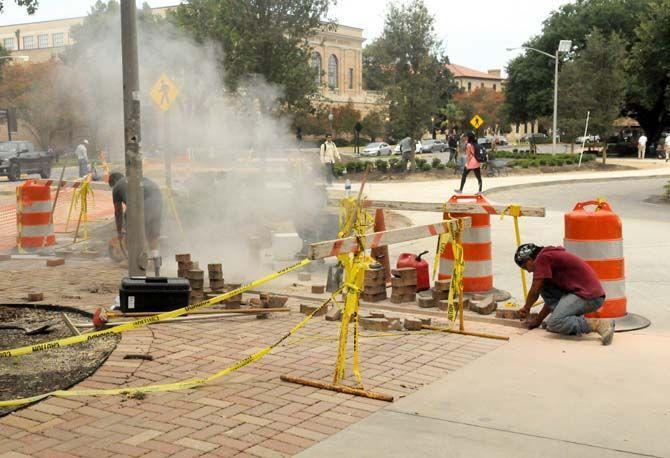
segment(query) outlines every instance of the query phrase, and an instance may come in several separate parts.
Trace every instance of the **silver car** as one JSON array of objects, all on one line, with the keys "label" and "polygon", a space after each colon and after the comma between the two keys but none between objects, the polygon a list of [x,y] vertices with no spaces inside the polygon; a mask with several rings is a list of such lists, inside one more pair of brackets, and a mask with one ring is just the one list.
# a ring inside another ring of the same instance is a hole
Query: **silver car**
[{"label": "silver car", "polygon": [[361,156],[373,156],[392,155],[392,149],[390,145],[384,142],[375,142],[367,145],[361,152]]}]

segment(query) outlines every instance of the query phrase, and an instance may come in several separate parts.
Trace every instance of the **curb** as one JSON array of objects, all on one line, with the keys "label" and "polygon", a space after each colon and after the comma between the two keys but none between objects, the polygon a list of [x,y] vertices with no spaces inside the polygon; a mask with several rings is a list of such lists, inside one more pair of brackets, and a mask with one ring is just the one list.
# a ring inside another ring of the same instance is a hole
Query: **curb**
[{"label": "curb", "polygon": [[670,181],[670,173],[666,174],[660,174],[641,176],[627,176],[603,178],[585,178],[581,179],[577,178],[570,178],[562,180],[558,180],[507,185],[491,188],[484,192],[483,195],[517,189],[531,188],[563,184],[608,182],[613,180],[626,181],[647,179],[666,178]]}]

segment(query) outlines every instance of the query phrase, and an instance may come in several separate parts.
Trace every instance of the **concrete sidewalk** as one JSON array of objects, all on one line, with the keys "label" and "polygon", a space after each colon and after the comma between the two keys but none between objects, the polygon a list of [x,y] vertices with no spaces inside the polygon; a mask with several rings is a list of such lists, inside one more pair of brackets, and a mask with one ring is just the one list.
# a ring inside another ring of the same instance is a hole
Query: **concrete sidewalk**
[{"label": "concrete sidewalk", "polygon": [[[658,194],[670,173],[670,168],[592,173],[575,173],[493,178],[485,181],[485,189],[507,187],[491,192],[494,201],[547,206],[547,218],[524,218],[522,224],[522,240],[546,244],[562,244],[564,215],[577,201],[605,196],[623,220],[629,311],[642,314],[653,322],[650,328],[630,333],[617,333],[612,347],[604,347],[591,335],[580,338],[560,338],[542,330],[526,333],[471,364],[441,379],[303,452],[302,457],[330,457],[347,452],[356,456],[559,457],[670,456],[670,399],[665,391],[670,375],[670,281],[667,276],[667,261],[670,257],[667,229],[670,217],[665,206],[644,202],[649,195]],[[509,258],[515,249],[510,219],[491,218],[495,284],[520,297],[519,274]],[[371,199],[441,201],[451,196],[455,179],[431,182],[399,183],[373,183],[367,190]],[[415,223],[434,222],[436,214],[404,212]],[[402,247],[410,252],[431,248],[432,241],[421,241]],[[544,185],[529,190],[525,184]],[[467,185],[473,188],[477,180],[470,180]]]}]

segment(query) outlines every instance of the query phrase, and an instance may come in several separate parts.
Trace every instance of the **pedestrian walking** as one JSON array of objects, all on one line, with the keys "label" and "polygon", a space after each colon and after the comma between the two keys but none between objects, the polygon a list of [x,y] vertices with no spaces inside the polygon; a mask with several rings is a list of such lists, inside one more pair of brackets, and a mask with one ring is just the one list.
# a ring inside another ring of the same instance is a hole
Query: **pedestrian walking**
[{"label": "pedestrian walking", "polygon": [[448,145],[450,153],[448,163],[452,162],[456,163],[458,158],[458,137],[455,129],[452,129],[452,131],[448,138]]},{"label": "pedestrian walking", "polygon": [[79,169],[79,177],[85,177],[88,173],[88,159],[87,152],[88,140],[84,138],[83,142],[78,145],[75,150],[75,154],[77,158]]},{"label": "pedestrian walking", "polygon": [[638,158],[640,159],[644,159],[646,154],[646,150],[647,138],[646,136],[643,132],[638,139]]},{"label": "pedestrian walking", "polygon": [[335,175],[334,170],[334,165],[336,161],[341,163],[341,158],[336,145],[333,141],[331,134],[327,134],[325,141],[321,146],[320,151],[320,158],[321,162],[324,167],[328,185],[332,184],[332,179]]},{"label": "pedestrian walking", "polygon": [[403,167],[403,172],[406,173],[409,171],[412,160],[412,156],[413,148],[415,148],[415,143],[410,135],[406,135],[400,142],[400,149],[402,160]]},{"label": "pedestrian walking", "polygon": [[670,133],[668,133],[665,138],[664,144],[665,160],[667,162],[669,161],[670,157]]},{"label": "pedestrian walking", "polygon": [[477,142],[473,132],[469,132],[467,136],[467,142],[465,147],[466,157],[465,165],[461,179],[460,188],[454,191],[459,194],[462,193],[468,174],[473,171],[478,181],[479,189],[478,194],[482,193],[481,163],[484,159],[483,156],[483,152],[480,146]]}]

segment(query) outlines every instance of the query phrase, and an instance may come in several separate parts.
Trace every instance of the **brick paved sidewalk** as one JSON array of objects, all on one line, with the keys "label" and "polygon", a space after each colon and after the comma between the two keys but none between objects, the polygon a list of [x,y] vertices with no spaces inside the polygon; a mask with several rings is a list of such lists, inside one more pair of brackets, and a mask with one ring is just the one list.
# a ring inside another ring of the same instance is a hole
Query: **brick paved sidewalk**
[{"label": "brick paved sidewalk", "polygon": [[[384,407],[387,403],[281,382],[279,377],[282,373],[330,382],[332,375],[339,325],[316,317],[293,338],[261,360],[236,372],[193,390],[148,394],[142,400],[122,396],[51,398],[0,419],[0,457],[21,456],[53,457],[164,456],[245,456],[268,457],[292,455],[333,434]],[[276,314],[267,320],[257,320],[253,317],[229,318],[220,321],[165,324],[125,333],[118,347],[96,373],[80,384],[77,388],[109,388],[171,382],[211,374],[273,342],[304,317],[295,311],[288,314]],[[365,332],[361,342],[361,370],[366,388],[399,396],[406,395],[506,343],[499,341],[442,333],[394,334],[390,337]],[[91,265],[57,268],[40,268],[33,274],[47,290],[58,283],[58,279],[68,278],[70,289],[85,289],[84,272],[98,284],[117,284],[121,270],[101,263],[91,277]],[[86,299],[50,299],[47,293],[44,302],[74,305],[90,309],[93,303],[110,303],[116,293],[97,294],[81,291]],[[24,294],[12,279],[25,273],[24,266],[0,278],[0,286],[7,302]],[[471,323],[470,329],[509,335],[520,332],[502,326]],[[128,353],[146,353],[153,356],[153,361],[123,360]],[[348,382],[354,381],[349,371]]]}]

